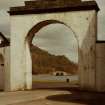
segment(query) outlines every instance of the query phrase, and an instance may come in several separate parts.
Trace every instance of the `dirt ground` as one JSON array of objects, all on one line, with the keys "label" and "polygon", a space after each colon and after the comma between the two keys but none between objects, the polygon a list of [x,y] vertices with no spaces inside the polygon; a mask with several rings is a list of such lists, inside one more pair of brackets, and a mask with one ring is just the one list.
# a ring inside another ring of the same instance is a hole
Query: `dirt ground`
[{"label": "dirt ground", "polygon": [[65,82],[64,82],[37,82],[33,83],[33,87],[32,85],[33,89],[48,89],[50,89],[48,88],[53,89],[68,89],[72,87],[77,87],[79,86],[74,83],[75,84],[71,83],[73,84]]},{"label": "dirt ground", "polygon": [[105,105],[105,93],[90,92],[74,90],[59,90],[53,89],[55,90],[49,89],[44,89],[42,90],[43,89],[39,90],[27,91],[21,92],[23,91],[17,92],[0,92],[0,105],[55,105],[53,104],[60,105]]}]

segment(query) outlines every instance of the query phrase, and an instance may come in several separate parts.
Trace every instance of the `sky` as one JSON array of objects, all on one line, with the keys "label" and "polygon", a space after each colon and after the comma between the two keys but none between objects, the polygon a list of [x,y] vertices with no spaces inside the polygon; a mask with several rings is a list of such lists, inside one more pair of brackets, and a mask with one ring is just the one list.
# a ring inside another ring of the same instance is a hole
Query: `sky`
[{"label": "sky", "polygon": [[33,39],[32,43],[38,47],[44,50],[49,52],[50,54],[57,55],[64,55],[71,61],[75,63],[78,63],[78,43],[76,38],[74,34],[71,29],[64,25],[60,24],[51,24],[43,28],[37,33],[36,34],[34,38]]},{"label": "sky", "polygon": [[[76,51],[77,46],[76,48],[75,38],[72,43],[72,41],[68,41],[66,40],[74,38],[72,37],[71,38],[69,34],[71,34],[71,36],[72,36],[72,32],[70,30],[66,29],[63,33],[65,27],[63,26],[57,25],[55,26],[49,25],[49,26],[42,29],[38,34],[40,34],[40,36],[38,35],[39,36],[35,38],[35,44],[40,47],[44,49],[49,51],[50,53],[58,55],[60,54],[61,55],[65,55],[73,61],[76,62],[78,61],[78,53]],[[24,5],[24,0],[0,0],[0,31],[5,35],[9,37],[10,35],[10,23],[9,18],[10,18],[8,13],[7,12],[9,9],[9,7],[18,6]],[[105,8],[105,0],[96,0],[99,6],[100,10],[98,14],[98,39],[101,40],[105,40],[105,10],[104,12]],[[55,27],[57,27],[59,26],[60,29],[58,30],[57,31]],[[67,37],[65,40],[64,37],[66,33]],[[82,0],[85,1],[89,1],[87,0]],[[55,32],[56,33],[58,34],[56,36]],[[51,31],[52,29],[53,31],[53,32]],[[61,42],[65,41],[64,42],[64,43]],[[59,44],[58,42],[59,39]],[[62,29],[63,31],[61,31]],[[55,33],[53,33],[54,31]],[[53,51],[52,49],[53,47]],[[48,35],[49,34],[51,35]],[[53,40],[50,40],[51,39]]]}]

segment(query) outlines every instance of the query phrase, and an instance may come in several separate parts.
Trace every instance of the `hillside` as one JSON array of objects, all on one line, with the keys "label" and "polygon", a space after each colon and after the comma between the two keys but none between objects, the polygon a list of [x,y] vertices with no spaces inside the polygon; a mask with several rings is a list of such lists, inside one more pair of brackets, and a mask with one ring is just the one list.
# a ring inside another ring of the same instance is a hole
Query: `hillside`
[{"label": "hillside", "polygon": [[72,62],[67,58],[63,55],[64,56],[56,56],[48,53],[48,52],[41,49],[37,47],[32,45],[31,47],[32,61],[32,70],[33,74],[42,74],[51,73],[55,71],[64,71],[70,74],[77,74],[78,67],[77,64],[75,64]]}]

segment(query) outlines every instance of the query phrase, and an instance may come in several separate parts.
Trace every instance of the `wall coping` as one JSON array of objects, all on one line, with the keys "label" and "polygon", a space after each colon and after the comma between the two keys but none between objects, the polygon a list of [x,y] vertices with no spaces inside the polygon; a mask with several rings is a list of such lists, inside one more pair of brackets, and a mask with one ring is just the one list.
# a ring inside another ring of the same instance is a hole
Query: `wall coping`
[{"label": "wall coping", "polygon": [[48,13],[61,12],[76,11],[81,11],[92,10],[96,10],[98,13],[99,9],[99,8],[96,2],[97,1],[87,1],[73,0],[76,2],[74,2],[70,0],[42,0],[44,1],[40,0],[35,0],[37,1],[27,1],[23,2],[25,3],[25,6],[11,7],[10,6],[10,10],[7,12],[11,15],[20,15],[31,14],[35,14]]}]

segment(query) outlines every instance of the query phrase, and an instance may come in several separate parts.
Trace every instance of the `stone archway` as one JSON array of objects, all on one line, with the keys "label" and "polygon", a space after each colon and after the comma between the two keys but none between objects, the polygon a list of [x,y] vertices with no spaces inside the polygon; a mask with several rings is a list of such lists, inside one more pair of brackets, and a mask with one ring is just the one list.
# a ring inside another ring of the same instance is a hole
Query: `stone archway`
[{"label": "stone archway", "polygon": [[77,50],[78,48],[78,52],[76,53],[79,53],[79,44],[77,36],[70,26],[68,26],[64,23],[56,20],[47,20],[40,22],[31,28],[27,35],[25,40],[26,48],[26,65],[27,63],[26,68],[27,73],[31,73],[26,77],[26,82],[28,83],[27,86],[27,88],[30,88],[32,85],[32,60],[30,51],[30,47],[32,43],[32,40],[36,33],[38,33],[42,28],[47,26],[51,24],[61,24],[68,28],[73,34],[74,39],[75,37],[76,43],[78,47]]},{"label": "stone archway", "polygon": [[[8,84],[9,84],[8,90],[14,91],[17,90],[31,89],[32,87],[32,67],[28,65],[32,65],[30,53],[29,48],[29,43],[31,42],[33,35],[29,38],[27,34],[38,32],[40,28],[38,28],[43,26],[43,24],[46,26],[49,24],[54,23],[64,23],[72,29],[74,30],[74,34],[76,33],[79,45],[79,69],[82,71],[79,73],[80,79],[80,87],[89,90],[96,89],[96,40],[97,30],[96,32],[97,26],[97,13],[99,9],[96,3],[97,2],[90,2],[92,1],[86,2],[82,2],[77,5],[66,5],[70,2],[68,1],[64,2],[60,4],[56,1],[52,1],[47,3],[44,0],[44,4],[40,5],[39,5],[41,1],[29,2],[25,2],[25,6],[19,7],[15,7],[11,8],[9,12],[11,16],[11,52],[10,57],[11,61],[10,70],[8,74],[9,80]],[[32,32],[32,30],[30,30],[30,28],[35,26],[37,29]],[[47,21],[43,23],[44,20],[52,20],[49,22]],[[32,8],[30,4],[30,2],[32,5]],[[36,24],[40,24],[39,26]],[[47,6],[48,8],[45,7]],[[54,8],[57,7],[59,8]]]}]

